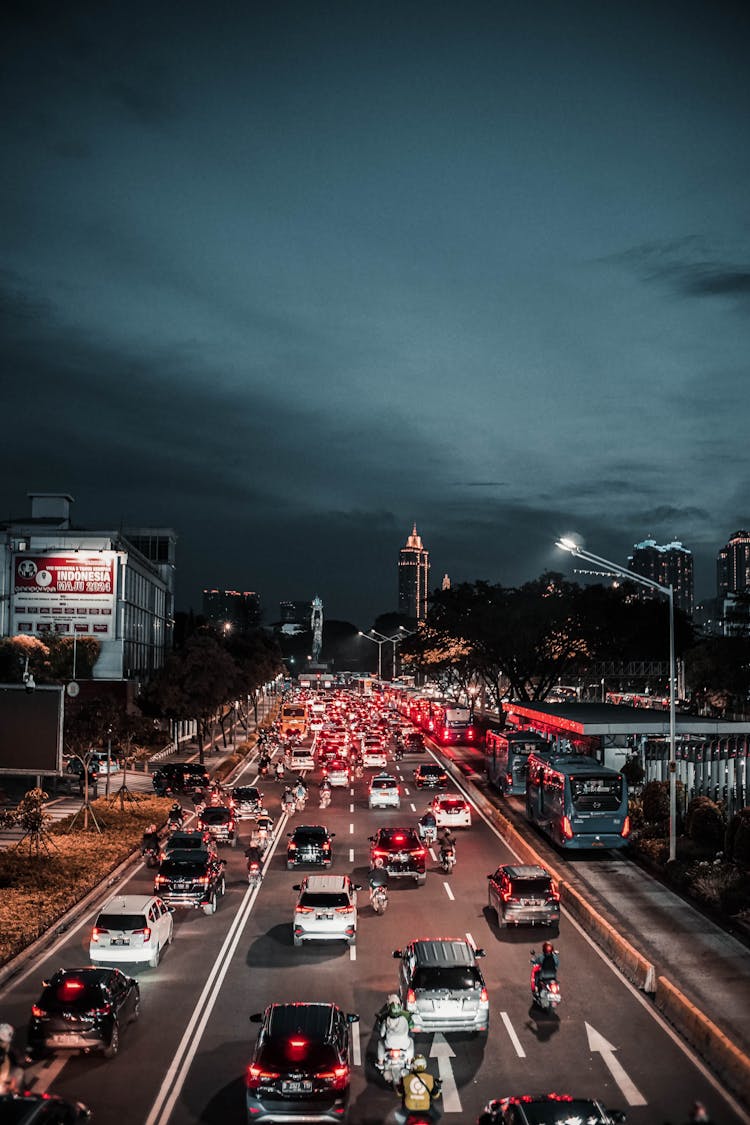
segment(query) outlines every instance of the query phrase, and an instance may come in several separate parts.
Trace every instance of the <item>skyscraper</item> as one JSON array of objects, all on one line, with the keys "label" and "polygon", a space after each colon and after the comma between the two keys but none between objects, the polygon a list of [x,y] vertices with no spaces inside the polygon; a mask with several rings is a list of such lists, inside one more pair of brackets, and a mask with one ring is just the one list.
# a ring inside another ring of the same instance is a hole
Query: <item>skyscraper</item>
[{"label": "skyscraper", "polygon": [[719,599],[723,599],[728,593],[737,593],[744,592],[750,589],[750,534],[745,530],[738,530],[730,538],[726,546],[719,551],[717,557],[717,594]]},{"label": "skyscraper", "polygon": [[222,630],[244,633],[256,628],[260,623],[261,615],[260,598],[256,592],[213,589],[203,589],[203,614],[213,625]]},{"label": "skyscraper", "polygon": [[693,553],[678,541],[674,541],[665,545],[657,545],[654,539],[648,539],[634,545],[633,554],[628,560],[628,569],[663,586],[673,586],[674,605],[692,617],[694,605]]},{"label": "skyscraper", "polygon": [[399,600],[399,612],[420,622],[426,618],[429,581],[429,552],[424,547],[415,523],[405,546],[399,553],[398,572]]}]

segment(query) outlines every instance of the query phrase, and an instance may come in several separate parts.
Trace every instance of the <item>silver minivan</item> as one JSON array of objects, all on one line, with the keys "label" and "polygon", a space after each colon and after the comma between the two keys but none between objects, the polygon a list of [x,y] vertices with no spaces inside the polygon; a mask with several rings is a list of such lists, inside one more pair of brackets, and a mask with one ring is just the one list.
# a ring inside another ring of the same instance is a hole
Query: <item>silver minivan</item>
[{"label": "silver minivan", "polygon": [[412,1014],[414,1032],[437,1032],[466,1031],[485,1034],[489,1025],[489,1002],[487,989],[476,959],[484,957],[484,950],[476,948],[464,939],[440,938],[415,940],[404,948],[393,951],[393,957],[400,960],[399,977],[399,994],[403,1005]]}]

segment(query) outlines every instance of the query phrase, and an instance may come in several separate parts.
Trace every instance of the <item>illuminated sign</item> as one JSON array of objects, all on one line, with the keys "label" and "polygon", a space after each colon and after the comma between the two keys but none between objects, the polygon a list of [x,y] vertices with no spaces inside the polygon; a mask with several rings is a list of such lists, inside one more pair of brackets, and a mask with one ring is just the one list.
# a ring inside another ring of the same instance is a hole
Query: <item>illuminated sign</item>
[{"label": "illuminated sign", "polygon": [[77,551],[69,553],[32,554],[24,553],[15,554],[13,562],[13,631],[17,634],[43,634],[56,633],[96,636],[102,640],[115,636],[114,620],[117,553],[110,551],[89,552]]}]

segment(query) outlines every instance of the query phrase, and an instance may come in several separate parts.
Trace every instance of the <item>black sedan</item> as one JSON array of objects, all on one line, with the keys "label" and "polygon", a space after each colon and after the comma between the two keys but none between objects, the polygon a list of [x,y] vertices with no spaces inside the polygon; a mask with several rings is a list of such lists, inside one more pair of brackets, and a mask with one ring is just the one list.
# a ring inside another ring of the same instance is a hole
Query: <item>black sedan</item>
[{"label": "black sedan", "polygon": [[121,1030],[130,1022],[138,1019],[140,1012],[140,992],[138,982],[115,968],[86,967],[58,970],[50,980],[44,982],[42,994],[32,1009],[28,1033],[29,1054],[39,1057],[48,1051],[68,1048],[102,1052],[106,1058],[113,1058],[119,1050]]},{"label": "black sedan", "polygon": [[299,825],[292,833],[288,833],[289,842],[287,846],[287,869],[290,870],[297,866],[308,863],[330,868],[332,860],[332,840],[336,833],[329,833],[325,826],[319,825]]}]

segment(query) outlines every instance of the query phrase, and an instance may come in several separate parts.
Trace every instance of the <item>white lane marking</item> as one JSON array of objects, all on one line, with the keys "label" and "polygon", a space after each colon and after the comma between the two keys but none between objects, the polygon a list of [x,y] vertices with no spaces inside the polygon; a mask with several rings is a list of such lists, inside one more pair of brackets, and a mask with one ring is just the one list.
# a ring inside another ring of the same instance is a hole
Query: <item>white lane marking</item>
[{"label": "white lane marking", "polygon": [[417,812],[415,804],[412,802],[410,804],[410,808],[412,812]]},{"label": "white lane marking", "polygon": [[350,788],[350,795],[353,796],[354,796],[354,787]]},{"label": "white lane marking", "polygon": [[429,1054],[431,1058],[437,1058],[439,1075],[441,1083],[442,1107],[444,1113],[462,1113],[462,1106],[452,1069],[451,1060],[455,1055],[449,1044],[441,1033],[435,1033]]},{"label": "white lane marking", "polygon": [[501,1016],[509,1037],[519,1058],[525,1058],[526,1054],[517,1035],[507,1012],[502,1011]]},{"label": "white lane marking", "polygon": [[471,933],[467,932],[465,936],[468,943],[472,948],[476,950],[477,946],[475,941]]},{"label": "white lane marking", "polygon": [[361,1046],[359,1024],[356,1022],[351,1025],[352,1047],[353,1061],[356,1066],[360,1066],[362,1061],[361,1056]]},{"label": "white lane marking", "polygon": [[356,950],[356,945],[349,946],[349,951],[350,961],[355,962],[357,957]]},{"label": "white lane marking", "polygon": [[405,796],[410,796],[410,792],[408,788],[408,787],[405,786],[404,791]]},{"label": "white lane marking", "polygon": [[35,1094],[46,1093],[52,1083],[56,1080],[71,1056],[70,1054],[64,1054],[50,1058],[47,1062],[38,1063],[25,1070],[25,1081]]},{"label": "white lane marking", "polygon": [[349,809],[350,813],[353,813],[354,811],[354,803],[350,803]]},{"label": "white lane marking", "polygon": [[429,853],[431,858],[433,862],[437,862],[437,857],[435,852],[432,846],[430,846],[429,849]]},{"label": "white lane marking", "polygon": [[349,828],[350,834],[354,834],[354,824],[352,823],[351,822]]},{"label": "white lane marking", "polygon": [[456,900],[451,887],[448,882],[444,882],[443,885],[447,895],[451,901]]},{"label": "white lane marking", "polygon": [[352,848],[350,849],[349,850],[349,862],[352,863],[354,862],[354,849]]},{"label": "white lane marking", "polygon": [[599,1052],[605,1064],[628,1104],[632,1106],[642,1106],[648,1104],[625,1070],[621,1063],[614,1057],[615,1047],[607,1041],[605,1037],[589,1024],[585,1022],[589,1048],[592,1053]]}]

